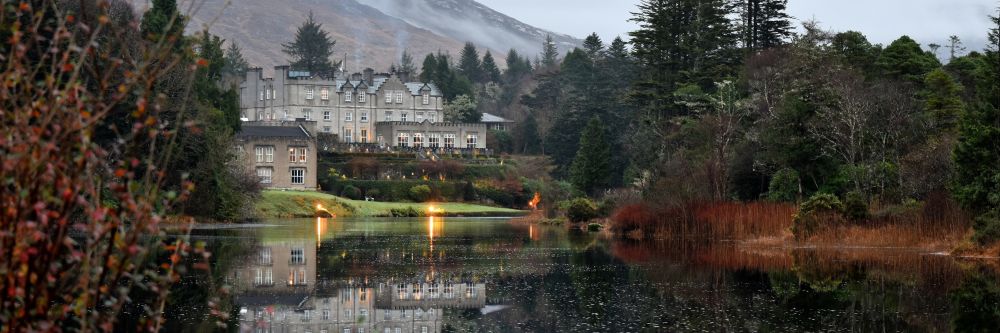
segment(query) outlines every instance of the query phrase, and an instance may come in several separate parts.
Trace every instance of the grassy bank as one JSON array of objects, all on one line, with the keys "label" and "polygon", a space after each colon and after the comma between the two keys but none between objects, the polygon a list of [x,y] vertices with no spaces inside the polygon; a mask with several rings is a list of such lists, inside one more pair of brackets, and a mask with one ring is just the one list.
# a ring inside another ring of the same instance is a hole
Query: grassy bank
[{"label": "grassy bank", "polygon": [[[316,206],[320,205],[331,213],[341,217],[347,217],[352,216],[361,217],[391,216],[392,209],[401,210],[411,209],[425,215],[431,203],[369,202],[349,199],[317,192],[279,191],[264,191],[256,206],[256,216],[260,218],[277,218],[312,217],[316,215]],[[525,211],[497,207],[460,203],[433,203],[439,212],[434,215],[455,216],[516,216],[523,215]]]}]

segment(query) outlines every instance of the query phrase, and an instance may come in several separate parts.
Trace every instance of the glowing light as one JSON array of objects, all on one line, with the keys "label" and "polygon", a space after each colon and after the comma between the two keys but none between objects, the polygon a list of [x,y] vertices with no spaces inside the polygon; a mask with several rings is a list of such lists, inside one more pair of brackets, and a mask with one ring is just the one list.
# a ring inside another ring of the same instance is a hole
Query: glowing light
[{"label": "glowing light", "polygon": [[535,209],[537,209],[537,205],[541,202],[541,197],[539,192],[535,192],[534,196],[530,202],[528,203],[530,207],[534,210]]}]

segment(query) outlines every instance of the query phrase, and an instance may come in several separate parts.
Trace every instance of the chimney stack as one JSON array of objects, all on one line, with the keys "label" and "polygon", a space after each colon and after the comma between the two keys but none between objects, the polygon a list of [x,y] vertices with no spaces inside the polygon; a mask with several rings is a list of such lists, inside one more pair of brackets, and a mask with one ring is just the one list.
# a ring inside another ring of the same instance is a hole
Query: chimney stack
[{"label": "chimney stack", "polygon": [[364,71],[364,79],[367,85],[371,86],[374,82],[374,70],[370,68],[366,68]]}]

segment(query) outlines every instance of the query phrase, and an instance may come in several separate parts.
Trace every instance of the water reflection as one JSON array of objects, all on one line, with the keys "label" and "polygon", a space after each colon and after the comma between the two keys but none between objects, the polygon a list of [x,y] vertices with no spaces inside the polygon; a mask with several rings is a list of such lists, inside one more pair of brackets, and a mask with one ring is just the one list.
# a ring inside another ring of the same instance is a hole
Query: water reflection
[{"label": "water reflection", "polygon": [[990,330],[1000,324],[1000,299],[994,262],[971,263],[909,250],[821,249],[740,246],[736,244],[689,241],[620,241],[552,226],[521,224],[498,220],[431,217],[401,220],[372,220],[316,219],[269,222],[275,226],[245,229],[236,235],[205,232],[215,243],[245,248],[239,251],[219,252],[229,264],[224,281],[233,286],[234,326],[245,332],[349,332],[353,333],[523,331],[543,332],[726,331],[913,331]]}]

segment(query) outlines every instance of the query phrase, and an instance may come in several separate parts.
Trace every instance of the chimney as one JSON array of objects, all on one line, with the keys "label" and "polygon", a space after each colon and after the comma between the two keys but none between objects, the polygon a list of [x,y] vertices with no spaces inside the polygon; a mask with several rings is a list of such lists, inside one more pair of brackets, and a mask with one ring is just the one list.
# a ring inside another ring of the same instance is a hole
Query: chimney
[{"label": "chimney", "polygon": [[275,66],[274,69],[274,76],[275,78],[279,78],[283,80],[288,78],[289,66]]},{"label": "chimney", "polygon": [[370,68],[366,68],[364,71],[364,80],[366,84],[370,86],[373,85],[374,75],[374,70]]},{"label": "chimney", "polygon": [[350,81],[355,82],[360,82],[362,79],[362,74],[360,73],[355,73],[351,75],[350,80]]},{"label": "chimney", "polygon": [[400,70],[397,74],[401,82],[406,83],[410,81],[410,74],[408,71]]}]

